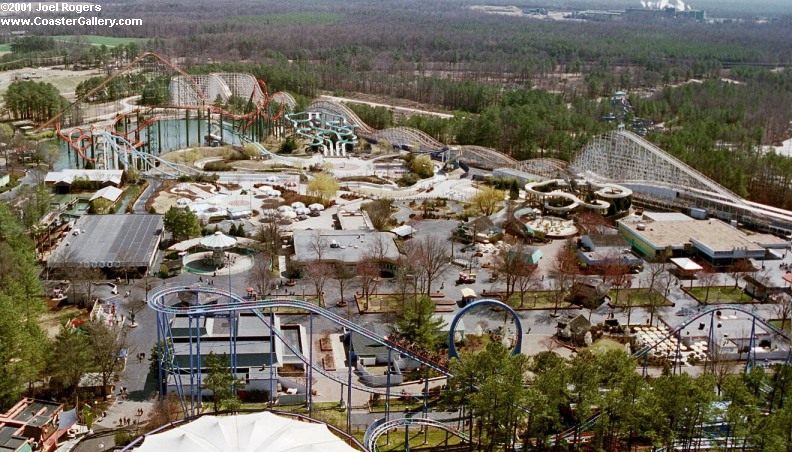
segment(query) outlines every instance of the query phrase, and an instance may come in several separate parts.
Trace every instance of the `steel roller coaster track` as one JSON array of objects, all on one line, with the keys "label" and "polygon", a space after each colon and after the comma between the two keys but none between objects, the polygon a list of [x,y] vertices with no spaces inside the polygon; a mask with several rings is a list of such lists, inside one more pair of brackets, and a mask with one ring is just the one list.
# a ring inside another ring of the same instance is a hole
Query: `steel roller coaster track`
[{"label": "steel roller coaster track", "polygon": [[[326,371],[296,349],[272,326],[265,313],[281,307],[304,310],[312,316],[316,315],[385,347],[399,356],[411,359],[447,378],[454,377],[446,367],[412,350],[407,349],[389,339],[360,326],[332,312],[305,301],[285,298],[258,300],[247,300],[230,292],[212,287],[173,286],[161,288],[151,293],[147,304],[158,314],[158,334],[160,341],[170,336],[169,318],[178,314],[196,318],[209,315],[236,313],[242,311],[252,311],[279,338],[290,351],[308,366],[309,372],[316,371],[334,381],[348,386],[348,391],[354,389],[370,393],[384,394],[382,390],[351,383],[351,368],[346,382],[338,375]],[[774,335],[788,341],[792,340],[789,334],[775,327],[756,315],[752,310],[732,305],[710,306],[690,316],[657,341],[638,350],[632,356],[638,360],[645,359],[651,351],[667,340],[679,335],[683,330],[702,318],[709,316],[711,325],[719,311],[733,310],[746,314],[752,319],[751,339],[753,344],[756,338],[756,325],[760,324]],[[464,435],[449,428],[440,422],[425,418],[385,419],[377,421],[368,429],[366,446],[375,444],[377,438],[386,432],[403,426],[416,425],[442,428],[465,440]],[[181,293],[204,294],[227,298],[230,302],[204,305],[191,305],[186,307],[172,306],[165,302],[167,298]],[[591,428],[596,423],[597,415],[583,423],[553,436],[556,442],[566,440]],[[160,364],[164,371],[174,372],[174,363],[163,360]],[[756,357],[749,353],[747,369]],[[383,391],[386,396],[390,397],[390,385]],[[426,396],[426,389],[421,393],[412,396]],[[177,389],[183,396],[184,390],[177,385]],[[200,387],[200,375],[196,381]],[[715,328],[710,328],[711,335]]]}]

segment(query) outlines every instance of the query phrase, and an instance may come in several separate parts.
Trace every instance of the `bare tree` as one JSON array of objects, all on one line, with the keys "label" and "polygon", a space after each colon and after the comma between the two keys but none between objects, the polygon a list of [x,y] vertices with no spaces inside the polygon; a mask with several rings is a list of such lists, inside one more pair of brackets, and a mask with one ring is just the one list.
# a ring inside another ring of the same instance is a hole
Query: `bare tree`
[{"label": "bare tree", "polygon": [[370,295],[376,291],[376,287],[380,274],[380,264],[370,256],[364,256],[362,260],[356,265],[356,271],[361,281],[361,287],[367,304],[369,303]]},{"label": "bare tree", "polygon": [[[336,281],[338,283],[341,303],[344,304],[344,290],[347,285],[355,275],[344,262],[337,262],[333,267],[333,277]],[[351,304],[347,304],[347,316],[351,318]]]},{"label": "bare tree", "polygon": [[577,223],[586,234],[593,234],[602,233],[610,226],[608,221],[602,214],[588,210],[577,216]]},{"label": "bare tree", "polygon": [[506,283],[506,289],[505,300],[508,301],[515,292],[519,291],[520,295],[520,304],[522,307],[524,300],[524,293],[532,283],[535,266],[531,265],[528,258],[529,249],[525,247],[522,243],[518,242],[510,247],[502,249],[496,258],[495,267],[499,273],[503,275]]},{"label": "bare tree", "polygon": [[319,306],[324,307],[325,305],[325,301],[323,295],[325,285],[328,279],[333,276],[333,266],[327,262],[317,260],[309,263],[306,267],[306,272],[308,277],[314,285],[318,299]]},{"label": "bare tree", "polygon": [[267,253],[263,251],[254,256],[253,266],[248,274],[248,284],[255,289],[257,294],[261,296],[267,295],[269,293],[272,282],[277,279],[272,269],[273,262],[271,256]]},{"label": "bare tree", "polygon": [[260,251],[270,256],[275,256],[279,254],[280,246],[280,228],[275,218],[273,218],[259,226],[253,238],[259,242],[259,249]]},{"label": "bare tree", "polygon": [[551,279],[550,283],[553,290],[554,308],[553,314],[556,315],[560,302],[568,298],[572,288],[576,282],[580,272],[577,257],[575,254],[575,246],[570,238],[565,244],[561,250],[555,256],[550,272]]},{"label": "bare tree", "polygon": [[738,286],[740,276],[748,272],[756,271],[748,259],[742,259],[735,262],[730,266],[728,270],[729,274],[734,280],[734,288],[737,288]]},{"label": "bare tree", "polygon": [[170,393],[166,397],[156,401],[155,402],[149,415],[147,426],[148,429],[152,430],[182,418],[183,411],[178,396],[174,393]]},{"label": "bare tree", "polygon": [[724,383],[727,377],[732,374],[737,370],[737,362],[728,359],[728,357],[722,350],[720,344],[716,344],[713,350],[708,351],[710,361],[709,361],[707,366],[705,366],[705,370],[709,371],[715,378],[718,394],[720,394]]},{"label": "bare tree", "polygon": [[524,306],[526,292],[537,289],[539,285],[537,278],[537,266],[525,264],[520,267],[516,274],[516,284],[520,299],[520,309]]},{"label": "bare tree", "polygon": [[122,329],[111,327],[100,321],[95,320],[85,325],[90,350],[94,367],[96,368],[101,377],[102,383],[102,390],[103,396],[107,397],[107,387],[119,366],[119,358],[123,349],[127,348],[126,339]]},{"label": "bare tree", "polygon": [[602,277],[604,282],[608,283],[611,287],[615,287],[615,297],[614,304],[619,304],[619,299],[620,289],[630,281],[631,277],[629,268],[624,262],[622,258],[619,254],[615,253],[610,255],[606,258],[606,262],[603,268],[603,272]]},{"label": "bare tree", "polygon": [[788,330],[792,331],[792,325],[787,326],[787,321],[792,320],[792,296],[785,293],[775,295],[775,314],[781,321],[781,329],[787,328]]},{"label": "bare tree", "polygon": [[432,284],[447,268],[450,262],[450,259],[447,246],[442,239],[434,236],[427,236],[421,239],[413,239],[407,243],[407,255],[419,271],[419,274],[425,283],[422,287],[427,295],[431,295],[431,290]]},{"label": "bare tree", "polygon": [[318,230],[313,232],[311,241],[309,242],[309,246],[314,255],[316,262],[322,262],[325,255],[326,250],[329,245],[326,239],[321,234]]},{"label": "bare tree", "polygon": [[698,278],[702,285],[705,289],[705,297],[703,301],[704,303],[708,303],[709,300],[710,290],[717,282],[717,274],[710,272],[705,271],[698,274]]},{"label": "bare tree", "polygon": [[662,279],[663,275],[667,273],[665,264],[659,265],[651,265],[648,272],[644,275],[643,280],[648,294],[650,317],[650,324],[654,323],[654,315],[655,315],[658,303],[664,298],[663,280]]}]

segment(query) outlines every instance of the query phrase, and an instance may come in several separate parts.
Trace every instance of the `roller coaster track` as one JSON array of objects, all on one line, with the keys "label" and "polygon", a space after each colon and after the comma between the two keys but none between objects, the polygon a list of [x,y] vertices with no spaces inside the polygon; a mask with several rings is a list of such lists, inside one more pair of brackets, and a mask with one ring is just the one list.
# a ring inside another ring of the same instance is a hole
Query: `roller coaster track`
[{"label": "roller coaster track", "polygon": [[364,435],[363,442],[364,447],[370,452],[374,452],[378,451],[377,442],[380,437],[390,431],[398,428],[412,426],[437,428],[447,432],[465,442],[471,442],[470,438],[465,434],[457,430],[452,428],[440,421],[422,417],[408,418],[405,417],[388,420],[382,418],[370,424]]},{"label": "roller coaster track", "polygon": [[[201,315],[221,313],[228,313],[243,310],[255,310],[283,308],[298,309],[313,313],[365,338],[389,349],[445,376],[451,376],[447,368],[412,351],[407,349],[392,341],[354,323],[326,309],[302,300],[276,298],[250,301],[230,292],[212,287],[173,286],[160,288],[150,293],[148,306],[157,312],[163,314]],[[165,297],[185,292],[210,294],[230,299],[233,303],[182,307],[168,306],[165,302]]]},{"label": "roller coaster track", "polygon": [[[253,311],[262,321],[267,322],[262,310],[281,308],[300,309],[317,315],[364,337],[447,377],[452,377],[447,368],[392,341],[354,323],[328,310],[301,300],[275,298],[251,301],[224,290],[211,287],[172,286],[159,288],[149,295],[148,306],[159,314],[176,315],[205,315],[243,311]],[[645,356],[663,342],[678,334],[693,323],[705,316],[728,310],[738,311],[748,315],[772,333],[788,341],[792,341],[790,334],[770,324],[750,310],[734,305],[714,305],[706,308],[688,318],[671,330],[662,338],[636,351],[632,356],[637,359]],[[227,298],[232,301],[226,304],[194,305],[185,307],[169,306],[166,302],[166,298],[183,292],[208,294]],[[366,436],[375,439],[386,431],[405,425],[427,425],[431,427],[443,428],[434,421],[426,420],[433,425],[419,423],[418,419],[394,419],[380,424]],[[598,414],[578,425],[551,437],[557,441],[566,440],[591,428],[597,422]],[[347,384],[339,376],[325,371],[319,366],[314,365],[301,353],[290,345],[282,336],[278,335],[279,339],[299,358],[321,374],[339,383]],[[372,393],[380,392],[368,387],[354,385],[354,389]]]},{"label": "roller coaster track", "polygon": [[[710,305],[689,317],[672,329],[664,336],[656,341],[641,348],[632,354],[632,357],[639,359],[645,357],[653,350],[666,341],[673,337],[677,336],[694,322],[699,321],[702,317],[715,315],[719,311],[737,311],[748,315],[755,321],[759,323],[769,331],[775,335],[784,339],[788,342],[792,344],[792,335],[778,328],[766,321],[751,310],[735,305]],[[566,440],[582,433],[593,427],[600,415],[596,414],[579,425],[553,436],[556,441],[561,440]],[[792,352],[786,361],[792,362]]]},{"label": "roller coaster track", "polygon": [[273,101],[286,106],[289,111],[294,111],[297,105],[297,101],[290,93],[283,91],[279,91],[272,94],[271,99]]},{"label": "roller coaster track", "polygon": [[[245,131],[260,118],[265,118],[273,123],[283,118],[288,108],[292,108],[296,103],[295,99],[287,93],[277,93],[269,95],[266,83],[247,74],[223,73],[214,73],[206,75],[190,75],[155,52],[144,52],[127,65],[112,74],[95,87],[64,108],[49,120],[38,127],[36,131],[54,125],[58,135],[85,160],[94,161],[85,155],[84,140],[76,140],[68,134],[61,132],[61,119],[76,106],[103,90],[115,79],[129,73],[140,71],[162,70],[166,73],[176,74],[171,80],[171,87],[178,87],[170,104],[156,107],[167,109],[199,109],[218,114],[240,122],[239,131]],[[247,97],[254,107],[251,111],[243,114],[228,111],[214,104],[216,97],[227,100],[232,96]],[[124,134],[113,131],[128,140],[129,134],[138,131],[155,122],[157,118],[151,118],[138,125],[135,131]],[[277,95],[279,107],[274,113],[269,108],[274,97]],[[116,118],[113,125],[117,123],[126,114]],[[137,142],[132,147],[138,147],[143,143]]]},{"label": "roller coaster track", "polygon": [[[153,172],[158,172],[166,177],[173,178],[183,175],[194,175],[201,172],[194,168],[169,161],[143,151],[139,150],[123,137],[106,131],[94,132],[92,140],[95,140],[96,145],[104,155],[105,162],[117,162],[125,169],[139,161],[143,163],[144,169]],[[92,161],[97,161],[97,159],[92,159]]]},{"label": "roller coaster track", "polygon": [[[277,328],[273,328],[263,311],[268,309],[283,308],[301,309],[331,321],[349,331],[360,335],[393,351],[398,355],[415,361],[428,368],[436,371],[446,377],[451,377],[447,368],[370,331],[332,312],[305,301],[290,299],[271,299],[250,301],[224,290],[210,287],[173,286],[160,288],[150,293],[148,301],[149,308],[162,315],[179,315],[198,316],[247,311],[253,312],[291,352],[307,365],[324,376],[343,385],[349,385],[348,381],[340,376],[326,371],[312,362],[286,340]],[[439,428],[467,442],[469,437],[439,421],[422,417],[387,420],[384,418],[376,420],[367,431],[366,436],[373,446],[367,446],[367,450],[373,451],[379,437],[389,431],[404,426],[414,425],[424,427]],[[230,303],[180,307],[167,305],[166,298],[186,292],[212,295],[229,299]],[[372,388],[352,383],[351,388],[373,394],[388,395],[391,388],[384,390]],[[422,393],[410,393],[402,392],[398,395],[417,397],[426,396]],[[171,367],[179,369],[171,358]]]},{"label": "roller coaster track", "polygon": [[529,168],[525,170],[541,175],[554,176],[566,172],[567,163],[554,159],[534,159],[521,162],[492,148],[473,145],[463,145],[455,147],[450,147],[437,140],[425,132],[418,129],[407,127],[397,127],[378,130],[373,128],[367,124],[347,106],[338,102],[327,100],[317,100],[308,107],[308,111],[343,116],[351,124],[357,126],[357,135],[363,138],[375,141],[383,140],[397,146],[407,145],[413,147],[416,152],[426,151],[433,152],[437,151],[448,152],[449,160],[463,160],[484,168],[513,167],[518,169]]}]

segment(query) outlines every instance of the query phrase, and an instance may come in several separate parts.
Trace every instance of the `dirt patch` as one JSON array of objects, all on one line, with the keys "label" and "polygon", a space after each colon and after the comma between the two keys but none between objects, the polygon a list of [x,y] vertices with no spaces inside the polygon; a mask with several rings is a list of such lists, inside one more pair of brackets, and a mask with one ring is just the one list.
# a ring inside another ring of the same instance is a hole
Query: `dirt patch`
[{"label": "dirt patch", "polygon": [[65,97],[69,99],[75,99],[74,95],[77,85],[83,81],[95,76],[102,76],[103,74],[96,70],[77,71],[54,68],[24,68],[0,72],[0,94],[4,93],[9,85],[14,81],[18,79],[23,81],[27,76],[29,80],[38,81],[45,81],[54,85],[60,92]]},{"label": "dirt patch", "polygon": [[39,321],[41,327],[49,338],[54,338],[58,333],[62,325],[73,319],[88,320],[89,314],[87,310],[78,308],[72,305],[59,306],[58,303],[48,299],[46,303],[48,308],[47,312],[41,315]]}]

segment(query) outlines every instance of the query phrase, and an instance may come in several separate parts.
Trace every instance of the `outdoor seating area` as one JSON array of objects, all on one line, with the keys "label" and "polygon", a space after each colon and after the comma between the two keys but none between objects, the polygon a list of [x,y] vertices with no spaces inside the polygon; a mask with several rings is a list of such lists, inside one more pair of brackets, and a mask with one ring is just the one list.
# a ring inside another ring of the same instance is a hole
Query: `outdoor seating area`
[{"label": "outdoor seating area", "polygon": [[[658,327],[654,326],[634,326],[635,333],[637,341],[640,347],[648,346],[658,344],[651,353],[651,357],[657,359],[666,359],[671,361],[675,364],[691,365],[694,362],[708,360],[709,347],[705,340],[690,338],[683,339],[679,344],[679,338],[673,335],[668,337],[670,331],[667,326],[663,325]],[[679,354],[677,357],[677,350],[679,350]]]}]

